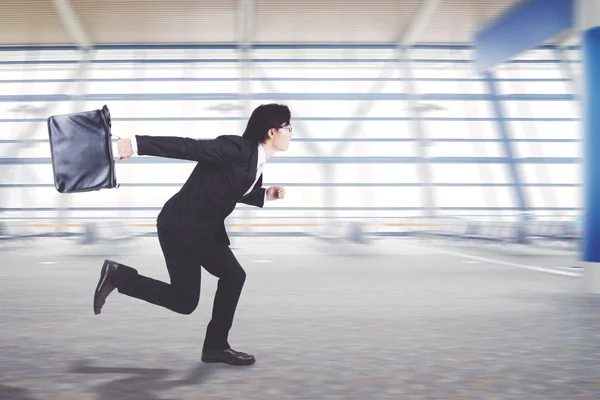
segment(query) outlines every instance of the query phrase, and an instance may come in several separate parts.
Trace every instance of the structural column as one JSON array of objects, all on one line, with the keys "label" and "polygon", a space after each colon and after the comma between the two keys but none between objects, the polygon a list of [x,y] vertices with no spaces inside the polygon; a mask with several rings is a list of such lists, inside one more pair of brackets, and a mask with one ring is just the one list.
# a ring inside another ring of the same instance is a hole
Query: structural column
[{"label": "structural column", "polygon": [[583,90],[584,164],[584,209],[582,246],[583,250],[583,260],[586,264],[585,282],[587,291],[591,293],[600,294],[600,110],[600,0],[580,0],[579,4],[583,69]]},{"label": "structural column", "polygon": [[[254,40],[254,26],[255,4],[255,0],[238,0],[238,25],[237,38],[240,62],[239,65],[239,84],[240,108],[238,126],[238,132],[243,133],[246,127],[246,123],[252,111],[251,103],[252,81],[252,44]],[[254,218],[254,212],[250,209],[240,210],[243,226],[240,231],[248,235],[252,231],[250,224]],[[231,228],[230,218],[227,218],[227,228]]]},{"label": "structural column", "polygon": [[435,198],[431,176],[431,166],[428,149],[430,142],[426,136],[422,120],[421,104],[418,100],[418,96],[412,71],[410,52],[409,46],[403,46],[399,52],[406,92],[409,118],[408,117],[410,135],[418,139],[415,141],[416,147],[416,154],[420,161],[417,167],[419,180],[422,184],[422,202],[424,205],[424,216],[429,219],[436,217],[435,202]]},{"label": "structural column", "polygon": [[485,79],[489,93],[492,98],[491,103],[497,123],[497,133],[502,142],[504,153],[508,163],[509,172],[511,176],[514,187],[517,205],[520,212],[520,221],[527,221],[529,209],[527,198],[523,186],[519,166],[515,161],[515,156],[511,142],[511,135],[508,128],[502,106],[499,99],[499,93],[495,83],[495,78],[492,72],[485,72],[482,74]]}]

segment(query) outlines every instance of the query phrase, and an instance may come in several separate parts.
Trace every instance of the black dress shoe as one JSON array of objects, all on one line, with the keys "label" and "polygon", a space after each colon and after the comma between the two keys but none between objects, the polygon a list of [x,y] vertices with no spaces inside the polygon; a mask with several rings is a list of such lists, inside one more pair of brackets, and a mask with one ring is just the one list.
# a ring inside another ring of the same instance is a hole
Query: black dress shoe
[{"label": "black dress shoe", "polygon": [[253,355],[251,355],[241,352],[236,351],[230,348],[223,350],[213,350],[203,349],[202,354],[202,361],[208,363],[215,363],[219,362],[228,364],[232,365],[241,366],[251,365],[255,363],[255,359]]},{"label": "black dress shoe", "polygon": [[93,301],[94,313],[97,315],[101,313],[101,310],[108,296],[116,287],[114,283],[114,276],[119,264],[115,262],[109,260],[105,260],[103,266],[101,270],[100,278],[95,291],[94,296],[94,303]]}]

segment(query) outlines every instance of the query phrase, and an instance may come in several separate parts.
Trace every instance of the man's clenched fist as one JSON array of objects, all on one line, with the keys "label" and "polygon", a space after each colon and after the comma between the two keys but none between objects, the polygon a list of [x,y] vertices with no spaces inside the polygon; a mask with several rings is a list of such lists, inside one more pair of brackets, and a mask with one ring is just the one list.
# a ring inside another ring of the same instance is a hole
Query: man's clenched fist
[{"label": "man's clenched fist", "polygon": [[120,158],[120,160],[125,160],[133,156],[133,150],[132,146],[131,139],[119,139],[117,143],[118,154]]},{"label": "man's clenched fist", "polygon": [[266,193],[266,197],[268,201],[276,200],[279,199],[283,199],[285,196],[285,190],[283,186],[272,186],[267,189]]}]

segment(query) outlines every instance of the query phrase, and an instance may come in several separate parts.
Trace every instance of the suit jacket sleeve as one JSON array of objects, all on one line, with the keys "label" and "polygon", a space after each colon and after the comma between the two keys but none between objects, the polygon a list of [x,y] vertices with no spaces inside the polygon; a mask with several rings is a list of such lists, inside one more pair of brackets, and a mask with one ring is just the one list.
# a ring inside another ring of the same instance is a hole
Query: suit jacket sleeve
[{"label": "suit jacket sleeve", "polygon": [[262,174],[259,178],[252,191],[240,199],[238,202],[262,208],[264,206],[266,189],[261,187],[262,185]]},{"label": "suit jacket sleeve", "polygon": [[194,161],[203,163],[220,164],[229,163],[235,160],[239,153],[239,147],[233,142],[221,137],[214,139],[195,139],[179,137],[152,136],[136,135],[137,149],[137,154]]}]

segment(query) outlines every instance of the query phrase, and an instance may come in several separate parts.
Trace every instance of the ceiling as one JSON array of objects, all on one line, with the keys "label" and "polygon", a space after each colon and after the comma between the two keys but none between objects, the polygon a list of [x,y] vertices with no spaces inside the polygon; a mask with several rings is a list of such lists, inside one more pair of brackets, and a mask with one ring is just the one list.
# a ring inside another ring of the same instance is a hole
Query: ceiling
[{"label": "ceiling", "polygon": [[[237,41],[240,22],[239,0],[69,0],[86,34],[94,44],[170,43],[233,43]],[[254,29],[250,41],[257,43],[391,43],[415,15],[421,0],[253,0]],[[38,45],[75,43],[67,31],[53,0],[0,0],[0,45]],[[470,43],[477,28],[514,4],[518,0],[442,0],[417,41],[421,43]]]}]

